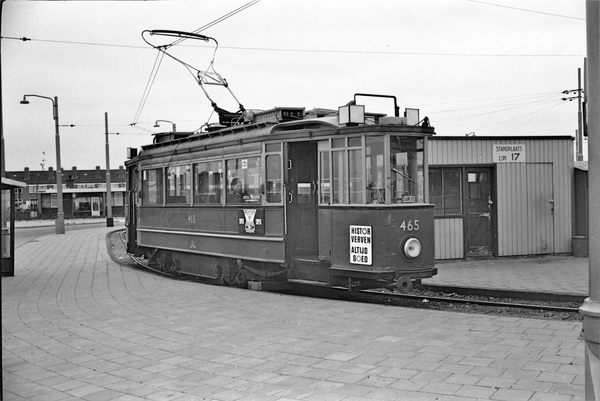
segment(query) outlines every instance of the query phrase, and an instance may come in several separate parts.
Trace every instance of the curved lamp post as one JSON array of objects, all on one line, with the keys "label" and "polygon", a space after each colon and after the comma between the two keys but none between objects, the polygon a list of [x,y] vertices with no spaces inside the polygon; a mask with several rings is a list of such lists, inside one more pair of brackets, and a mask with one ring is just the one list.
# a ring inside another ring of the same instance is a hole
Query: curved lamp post
[{"label": "curved lamp post", "polygon": [[154,127],[156,128],[160,127],[159,122],[166,122],[172,124],[172,132],[175,133],[176,131],[176,124],[174,122],[166,120],[156,120]]},{"label": "curved lamp post", "polygon": [[53,99],[49,97],[37,95],[24,95],[21,104],[30,104],[26,97],[36,97],[51,100],[53,107],[53,116],[55,123],[56,158],[57,168],[56,178],[57,192],[57,199],[58,207],[57,218],[55,224],[55,234],[65,234],[62,188],[62,172],[60,154],[60,141],[59,128],[58,105],[58,98],[56,97]]}]

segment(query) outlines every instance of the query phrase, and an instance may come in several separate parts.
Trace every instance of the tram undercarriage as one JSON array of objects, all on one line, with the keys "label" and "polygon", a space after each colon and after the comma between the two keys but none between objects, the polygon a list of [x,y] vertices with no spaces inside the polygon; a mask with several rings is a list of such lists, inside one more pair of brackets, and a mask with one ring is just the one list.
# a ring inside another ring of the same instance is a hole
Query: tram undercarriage
[{"label": "tram undercarriage", "polygon": [[238,259],[186,253],[178,251],[155,249],[145,249],[141,254],[141,258],[134,257],[135,261],[147,268],[167,275],[192,277],[201,280],[209,281],[215,284],[262,290],[270,290],[283,289],[287,282],[287,267],[276,264]]}]

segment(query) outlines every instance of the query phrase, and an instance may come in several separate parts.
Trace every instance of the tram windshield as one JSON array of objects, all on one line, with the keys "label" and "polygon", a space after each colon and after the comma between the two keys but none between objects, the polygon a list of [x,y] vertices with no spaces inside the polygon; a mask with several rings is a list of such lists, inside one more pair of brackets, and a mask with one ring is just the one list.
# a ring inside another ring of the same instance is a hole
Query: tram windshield
[{"label": "tram windshield", "polygon": [[424,202],[424,180],[423,161],[423,139],[419,139],[396,136],[390,136],[390,157],[391,187],[392,203],[420,203]]},{"label": "tram windshield", "polygon": [[411,204],[424,202],[424,139],[420,137],[411,137],[395,135],[374,136],[339,138],[323,141],[319,144],[320,158],[320,204]]}]

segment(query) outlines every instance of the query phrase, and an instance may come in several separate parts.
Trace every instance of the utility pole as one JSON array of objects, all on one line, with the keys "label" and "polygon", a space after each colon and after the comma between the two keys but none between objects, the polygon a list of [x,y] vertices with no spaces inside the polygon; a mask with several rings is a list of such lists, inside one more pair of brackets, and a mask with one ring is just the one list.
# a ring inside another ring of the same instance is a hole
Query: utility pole
[{"label": "utility pole", "polygon": [[578,144],[576,159],[578,161],[583,161],[583,133],[582,126],[583,122],[582,117],[582,96],[581,73],[581,68],[578,68],[578,123],[577,146]]},{"label": "utility pole", "polygon": [[110,165],[109,146],[108,118],[108,114],[109,113],[105,112],[105,141],[106,163],[106,185],[107,189],[106,198],[106,208],[107,210],[106,215],[106,219],[107,227],[113,227],[112,206],[111,181]]},{"label": "utility pole", "polygon": [[577,147],[576,158],[577,161],[583,161],[583,142],[584,132],[587,132],[585,117],[582,106],[582,99],[584,91],[582,87],[581,76],[581,68],[578,68],[578,88],[573,90],[566,90],[561,93],[565,94],[569,94],[573,93],[576,96],[566,97],[561,98],[564,101],[571,101],[578,98],[578,128],[576,131],[576,143]]}]

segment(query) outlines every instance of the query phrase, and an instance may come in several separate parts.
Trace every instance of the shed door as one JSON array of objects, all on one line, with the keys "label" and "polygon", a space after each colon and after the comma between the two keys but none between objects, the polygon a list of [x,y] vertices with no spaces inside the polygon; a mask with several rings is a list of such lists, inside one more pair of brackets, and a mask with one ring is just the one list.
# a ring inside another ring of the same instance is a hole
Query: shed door
[{"label": "shed door", "polygon": [[529,254],[545,254],[554,252],[554,209],[553,178],[552,163],[527,163],[527,182],[528,186],[527,199],[527,218]]},{"label": "shed door", "polygon": [[467,257],[484,257],[493,256],[494,220],[494,201],[492,191],[493,186],[492,179],[492,168],[468,168],[466,171],[466,195],[465,209],[467,227],[466,234],[466,251]]}]

